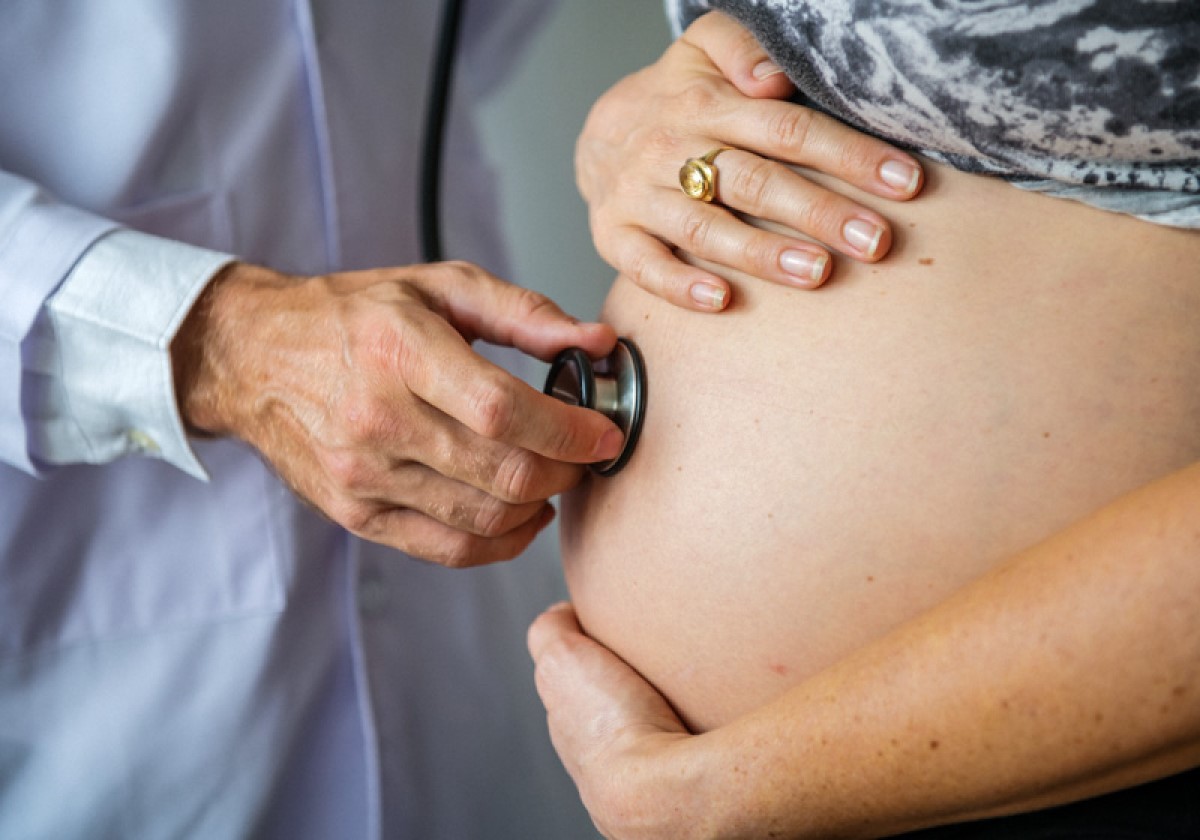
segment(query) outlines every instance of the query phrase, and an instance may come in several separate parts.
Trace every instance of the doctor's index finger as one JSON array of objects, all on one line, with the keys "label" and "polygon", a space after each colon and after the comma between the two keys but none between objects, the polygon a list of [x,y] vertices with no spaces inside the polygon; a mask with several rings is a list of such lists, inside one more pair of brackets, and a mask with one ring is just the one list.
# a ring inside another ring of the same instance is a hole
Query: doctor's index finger
[{"label": "doctor's index finger", "polygon": [[425,285],[426,292],[437,301],[453,324],[467,334],[494,344],[513,347],[548,362],[561,350],[576,346],[595,356],[607,354],[615,344],[617,336],[610,325],[582,322],[564,312],[546,295],[505,281],[476,266],[465,263],[444,263],[437,266],[438,275]]}]

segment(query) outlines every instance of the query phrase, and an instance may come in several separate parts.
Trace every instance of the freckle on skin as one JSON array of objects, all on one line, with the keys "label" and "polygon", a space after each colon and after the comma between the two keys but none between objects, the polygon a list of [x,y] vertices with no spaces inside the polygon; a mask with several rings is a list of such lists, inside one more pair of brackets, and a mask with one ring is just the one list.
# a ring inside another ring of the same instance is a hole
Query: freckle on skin
[{"label": "freckle on skin", "polygon": [[936,750],[940,747],[939,741],[935,740],[931,740],[929,743],[929,748],[932,750]]},{"label": "freckle on skin", "polygon": [[768,666],[770,670],[780,676],[786,676],[788,672],[788,669],[786,665],[779,663],[773,663]]},{"label": "freckle on skin", "polygon": [[1043,439],[1047,439],[1051,437],[1051,432],[1047,431],[1043,433]]},{"label": "freckle on skin", "polygon": [[872,576],[868,575],[866,578],[867,582],[874,582],[875,578]]},{"label": "freckle on skin", "polygon": [[934,264],[934,259],[926,257],[918,260],[919,264],[926,266]]}]

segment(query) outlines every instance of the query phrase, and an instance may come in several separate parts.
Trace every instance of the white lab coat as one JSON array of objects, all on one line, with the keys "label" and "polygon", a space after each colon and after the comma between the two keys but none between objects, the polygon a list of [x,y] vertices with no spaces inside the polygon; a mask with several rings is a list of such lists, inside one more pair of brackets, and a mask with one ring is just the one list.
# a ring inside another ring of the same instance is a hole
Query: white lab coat
[{"label": "white lab coat", "polygon": [[[190,302],[229,254],[296,273],[415,262],[419,140],[438,4],[411,0],[115,0],[81,3],[16,0],[0,4],[0,838],[370,838],[569,840],[596,836],[550,746],[522,642],[528,620],[562,592],[553,545],[544,539],[514,564],[450,573],[355,540],[295,500],[247,448],[233,441],[187,441],[175,414],[166,348]],[[447,161],[448,251],[504,273],[487,164],[475,148],[469,109],[517,53],[542,4],[536,0],[474,0],[469,6]]]}]

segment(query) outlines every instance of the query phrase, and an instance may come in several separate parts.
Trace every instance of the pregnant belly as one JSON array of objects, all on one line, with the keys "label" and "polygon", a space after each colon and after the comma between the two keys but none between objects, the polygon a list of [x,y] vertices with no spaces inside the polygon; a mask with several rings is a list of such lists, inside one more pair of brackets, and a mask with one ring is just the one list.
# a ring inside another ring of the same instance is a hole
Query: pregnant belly
[{"label": "pregnant belly", "polygon": [[898,244],[886,264],[874,267],[840,261],[836,281],[819,292],[798,292],[734,276],[736,306],[718,317],[676,310],[618,278],[604,317],[639,343],[649,368],[648,411],[638,451],[615,478],[591,478],[565,498],[561,533],[567,582],[584,627],[658,686],[694,729],[706,729],[758,705],[937,602],[1009,555],[1127,490],[1200,457],[1200,276],[1200,237],[1030,194],[996,182],[936,168],[925,197],[901,208],[879,207],[895,221]]}]

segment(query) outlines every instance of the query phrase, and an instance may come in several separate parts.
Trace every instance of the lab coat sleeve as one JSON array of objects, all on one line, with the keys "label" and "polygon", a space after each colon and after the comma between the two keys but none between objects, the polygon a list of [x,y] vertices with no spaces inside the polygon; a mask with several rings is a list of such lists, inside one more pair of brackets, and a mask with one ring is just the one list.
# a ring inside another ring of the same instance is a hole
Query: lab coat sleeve
[{"label": "lab coat sleeve", "polygon": [[231,259],[228,255],[120,228],[116,223],[60,203],[29,182],[0,171],[0,357],[0,460],[34,475],[56,464],[104,463],[132,453],[161,458],[197,478],[206,475],[190,447],[175,403],[169,345],[184,316],[209,279]]}]

